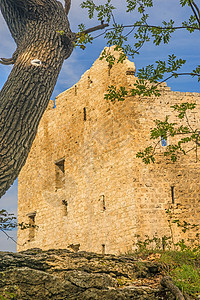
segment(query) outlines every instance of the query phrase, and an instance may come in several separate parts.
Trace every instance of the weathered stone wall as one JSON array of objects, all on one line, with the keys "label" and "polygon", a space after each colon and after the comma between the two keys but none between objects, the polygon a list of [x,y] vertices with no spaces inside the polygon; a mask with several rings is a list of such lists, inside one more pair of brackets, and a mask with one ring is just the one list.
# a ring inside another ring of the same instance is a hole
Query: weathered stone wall
[{"label": "weathered stone wall", "polygon": [[[182,157],[174,164],[159,156],[156,165],[145,165],[136,156],[137,152],[150,144],[150,130],[154,125],[153,120],[158,119],[164,120],[166,115],[170,116],[170,121],[177,121],[170,106],[176,103],[189,102],[197,102],[197,107],[189,116],[193,128],[199,128],[200,94],[190,93],[172,92],[166,84],[161,85],[161,97],[143,98],[128,96],[124,102],[111,103],[103,99],[109,85],[124,86],[128,89],[132,88],[136,79],[134,75],[135,68],[134,64],[127,60],[122,64],[115,64],[110,71],[107,62],[97,60],[91,68],[84,74],[76,85],[59,95],[56,99],[56,108],[50,103],[40,123],[37,136],[33,145],[26,164],[23,168],[19,177],[18,206],[18,222],[34,223],[39,227],[34,230],[18,231],[18,250],[39,247],[44,249],[55,248],[65,248],[72,244],[80,244],[80,250],[108,253],[127,252],[133,250],[136,236],[155,235],[160,236],[169,235],[170,231],[165,210],[170,207],[175,215],[180,219],[199,224],[200,202],[200,188],[199,183],[200,169],[194,151],[189,152],[187,156]],[[176,240],[182,236],[181,230],[174,227]],[[172,204],[171,193],[171,186],[174,186],[174,204]],[[164,150],[160,145],[160,154]]]}]

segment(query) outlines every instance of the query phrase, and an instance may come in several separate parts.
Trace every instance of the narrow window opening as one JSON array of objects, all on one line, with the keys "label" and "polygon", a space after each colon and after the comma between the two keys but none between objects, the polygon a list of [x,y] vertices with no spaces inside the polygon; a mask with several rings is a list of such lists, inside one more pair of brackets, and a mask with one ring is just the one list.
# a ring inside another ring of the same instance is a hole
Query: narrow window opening
[{"label": "narrow window opening", "polygon": [[171,192],[172,204],[176,203],[175,202],[174,195],[174,186],[171,186]]},{"label": "narrow window opening", "polygon": [[161,145],[162,147],[166,147],[167,145],[167,141],[162,135],[161,138]]},{"label": "narrow window opening", "polygon": [[86,109],[85,106],[83,110],[84,116],[84,121],[86,121],[87,117],[86,113]]},{"label": "narrow window opening", "polygon": [[103,208],[102,206],[103,210],[106,210],[105,201],[105,196],[103,194],[103,199],[102,204]]},{"label": "narrow window opening", "polygon": [[162,237],[162,248],[164,252],[166,249],[166,243],[167,245],[166,240],[166,236]]},{"label": "narrow window opening", "polygon": [[77,85],[75,85],[75,96],[77,96]]},{"label": "narrow window opening", "polygon": [[92,83],[93,83],[93,82],[90,77],[89,75],[88,77],[88,88],[90,88]]},{"label": "narrow window opening", "polygon": [[105,255],[105,244],[102,244],[102,254]]},{"label": "narrow window opening", "polygon": [[64,209],[64,216],[67,216],[68,212],[68,202],[66,200],[62,200],[62,202]]},{"label": "narrow window opening", "polygon": [[101,210],[104,211],[106,210],[105,195],[101,195],[99,201],[100,199]]},{"label": "narrow window opening", "polygon": [[63,159],[58,160],[60,161],[55,162],[55,166],[56,180],[55,184],[56,188],[56,190],[59,189],[63,188],[65,183],[65,173],[64,164],[65,160]]},{"label": "narrow window opening", "polygon": [[131,69],[130,69],[126,71],[126,75],[135,75],[135,70]]},{"label": "narrow window opening", "polygon": [[29,219],[29,242],[33,241],[35,238],[35,230],[36,226],[35,221],[36,212],[32,212],[34,213],[31,213],[27,215]]},{"label": "narrow window opening", "polygon": [[80,247],[80,243],[78,244],[71,244],[66,248],[70,248],[72,251],[77,252],[79,251]]},{"label": "narrow window opening", "polygon": [[110,63],[108,66],[108,74],[110,77],[111,73],[112,65]]}]

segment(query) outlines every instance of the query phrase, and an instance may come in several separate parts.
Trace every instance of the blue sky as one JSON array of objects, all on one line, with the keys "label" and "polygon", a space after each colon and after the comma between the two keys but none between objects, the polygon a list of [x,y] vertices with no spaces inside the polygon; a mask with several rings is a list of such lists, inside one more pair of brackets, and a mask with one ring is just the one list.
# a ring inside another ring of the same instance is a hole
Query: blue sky
[{"label": "blue sky", "polygon": [[[191,34],[185,31],[178,31],[173,36],[171,42],[167,45],[156,47],[151,43],[146,44],[142,49],[139,56],[138,54],[134,60],[136,66],[136,70],[146,65],[153,63],[158,59],[166,59],[168,55],[173,53],[179,57],[187,60],[187,64],[182,71],[188,72],[195,68],[200,62],[200,36],[199,32]],[[98,58],[106,43],[104,39],[100,38],[95,40],[93,45],[88,45],[85,51],[79,49],[75,49],[72,55],[64,64],[53,93],[51,99],[55,99],[56,96],[76,83],[84,72],[91,67],[94,61]],[[164,20],[174,19],[178,25],[190,16],[190,12],[188,8],[180,8],[179,1],[171,0],[155,0],[154,9],[149,9],[148,12],[151,17],[151,24],[155,25],[160,24]],[[72,31],[77,32],[77,27],[79,23],[85,23],[87,28],[98,25],[97,21],[88,19],[86,10],[82,10],[80,7],[81,0],[72,0],[72,6],[69,15],[70,22]],[[10,35],[2,16],[0,14],[0,32],[1,36],[0,49],[0,57],[11,57],[15,49],[15,44]],[[200,84],[196,80],[189,77],[182,77],[179,79],[168,81],[168,85],[175,91],[192,92],[200,92]],[[5,208],[10,212],[17,213],[17,180],[5,195],[0,200],[0,209]],[[137,14],[129,14],[125,13],[125,0],[112,0],[113,5],[117,7],[115,14],[117,23],[131,24],[136,20]],[[16,245],[0,231],[0,251],[16,251]],[[12,67],[0,65],[0,87],[1,89]],[[96,0],[96,4],[103,4],[105,1]],[[16,238],[16,230],[9,234]]]}]

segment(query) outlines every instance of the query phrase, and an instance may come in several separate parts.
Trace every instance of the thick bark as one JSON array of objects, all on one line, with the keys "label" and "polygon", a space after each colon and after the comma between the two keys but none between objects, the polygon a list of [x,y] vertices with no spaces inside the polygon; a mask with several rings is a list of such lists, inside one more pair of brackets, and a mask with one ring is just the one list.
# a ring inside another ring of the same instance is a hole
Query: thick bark
[{"label": "thick bark", "polygon": [[66,14],[68,14],[71,6],[71,0],[65,0],[65,10]]},{"label": "thick bark", "polygon": [[3,195],[17,177],[26,160],[31,146],[36,134],[39,122],[47,106],[55,85],[64,60],[69,57],[73,49],[73,42],[75,35],[71,33],[66,13],[61,3],[55,0],[0,0],[0,7],[5,20],[14,39],[18,47],[10,60],[2,59],[2,63],[10,64],[14,63],[13,69],[0,93],[0,197]]}]

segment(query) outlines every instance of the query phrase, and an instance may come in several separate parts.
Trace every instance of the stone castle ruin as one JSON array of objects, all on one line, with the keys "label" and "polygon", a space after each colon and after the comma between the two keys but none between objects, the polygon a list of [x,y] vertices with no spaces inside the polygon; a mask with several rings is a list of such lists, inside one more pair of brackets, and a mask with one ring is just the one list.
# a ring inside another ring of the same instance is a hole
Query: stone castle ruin
[{"label": "stone castle ruin", "polygon": [[171,121],[177,122],[176,116],[169,106],[186,102],[196,103],[197,107],[189,115],[191,125],[195,128],[200,128],[200,94],[194,93],[173,92],[165,83],[160,86],[161,97],[151,97],[127,96],[124,102],[110,102],[103,98],[109,86],[113,85],[117,87],[124,86],[129,90],[133,87],[136,79],[135,75],[135,65],[127,59],[123,64],[116,64],[110,69],[106,61],[98,59],[88,71],[84,74],[76,85],[59,95],[56,99],[56,108],[51,101],[40,123],[37,135],[26,163],[19,176],[18,200],[18,221],[35,225],[25,230],[18,230],[18,251],[36,247],[44,249],[70,247],[76,251],[81,250],[100,253],[125,253],[134,250],[138,236],[145,239],[145,235],[161,237],[170,235],[173,229],[175,240],[186,237],[192,237],[194,233],[189,231],[184,234],[175,223],[170,230],[166,209],[170,208],[174,218],[194,224],[200,224],[200,186],[199,181],[200,175],[199,160],[194,151],[189,152],[187,156],[181,155],[177,162],[173,163],[162,156],[165,147],[160,143],[156,163],[152,165],[145,165],[140,159],[136,158],[136,153],[150,145],[150,131],[154,126],[153,120],[157,119],[164,120],[167,114]]}]

